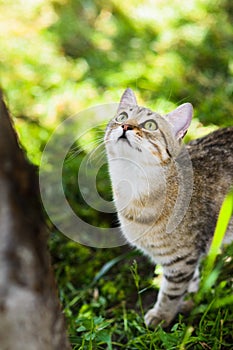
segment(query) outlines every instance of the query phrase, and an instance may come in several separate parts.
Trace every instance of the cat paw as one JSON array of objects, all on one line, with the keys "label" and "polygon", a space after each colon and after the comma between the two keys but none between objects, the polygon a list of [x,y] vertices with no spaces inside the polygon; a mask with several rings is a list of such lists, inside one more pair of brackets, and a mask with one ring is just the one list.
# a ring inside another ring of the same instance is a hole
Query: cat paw
[{"label": "cat paw", "polygon": [[179,312],[186,315],[190,313],[194,307],[195,304],[194,303],[192,300],[185,300],[187,301],[183,301],[179,307]]},{"label": "cat paw", "polygon": [[154,328],[161,323],[161,325],[164,329],[165,328],[169,325],[172,320],[172,318],[169,318],[164,315],[159,315],[159,314],[155,308],[151,308],[146,314],[144,319],[145,323],[148,327]]}]

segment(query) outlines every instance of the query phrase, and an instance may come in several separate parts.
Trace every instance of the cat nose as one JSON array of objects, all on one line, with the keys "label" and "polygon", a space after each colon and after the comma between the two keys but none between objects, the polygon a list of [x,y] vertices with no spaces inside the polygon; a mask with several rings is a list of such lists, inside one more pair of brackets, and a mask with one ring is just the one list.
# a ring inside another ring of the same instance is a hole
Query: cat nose
[{"label": "cat nose", "polygon": [[131,130],[133,130],[133,126],[129,124],[123,124],[122,127],[124,131]]}]

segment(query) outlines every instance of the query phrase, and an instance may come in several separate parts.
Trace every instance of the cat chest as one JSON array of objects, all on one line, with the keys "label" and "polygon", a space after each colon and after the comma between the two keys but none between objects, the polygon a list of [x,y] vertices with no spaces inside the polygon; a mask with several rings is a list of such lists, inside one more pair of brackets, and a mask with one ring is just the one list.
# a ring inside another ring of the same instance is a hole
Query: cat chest
[{"label": "cat chest", "polygon": [[156,213],[154,209],[148,210],[148,208],[140,211],[138,207],[136,211],[138,215],[135,215],[135,211],[131,212],[128,207],[127,210],[117,213],[120,221],[122,231],[127,240],[131,243],[141,247],[150,249],[152,247],[151,244],[155,247],[155,243],[159,241],[164,241],[165,222],[162,217],[156,221]]},{"label": "cat chest", "polygon": [[173,260],[179,255],[180,256],[186,254],[189,250],[188,244],[186,245],[182,242],[178,243],[174,236],[168,235],[164,229],[164,225],[159,225],[155,227],[143,227],[139,225],[132,225],[122,226],[122,231],[124,235],[130,244],[140,250],[145,254],[149,256],[154,262],[162,265],[169,263]]}]

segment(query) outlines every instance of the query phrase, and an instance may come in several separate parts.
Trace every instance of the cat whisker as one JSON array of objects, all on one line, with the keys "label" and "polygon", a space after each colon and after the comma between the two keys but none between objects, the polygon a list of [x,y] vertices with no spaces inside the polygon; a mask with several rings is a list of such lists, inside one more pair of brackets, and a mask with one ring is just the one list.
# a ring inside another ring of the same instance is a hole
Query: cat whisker
[{"label": "cat whisker", "polygon": [[102,137],[89,143],[85,145],[81,145],[76,146],[70,150],[70,151],[67,156],[65,161],[70,161],[74,159],[83,152],[87,152],[87,150],[96,146],[103,142],[103,138]]},{"label": "cat whisker", "polygon": [[93,149],[89,155],[89,160],[87,161],[91,162],[89,163],[94,162],[98,155],[98,163],[101,164],[103,159],[105,155],[105,144],[102,140],[102,144],[101,142],[95,149]]}]

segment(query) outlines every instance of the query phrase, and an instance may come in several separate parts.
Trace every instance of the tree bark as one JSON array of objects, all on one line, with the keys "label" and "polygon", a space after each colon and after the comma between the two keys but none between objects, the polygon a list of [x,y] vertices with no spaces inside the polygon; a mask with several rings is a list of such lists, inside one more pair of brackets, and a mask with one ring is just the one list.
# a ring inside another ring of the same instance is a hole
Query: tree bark
[{"label": "tree bark", "polygon": [[47,248],[47,232],[44,222],[39,193],[39,183],[36,168],[28,162],[20,146],[10,118],[1,94],[0,99],[0,350],[65,350],[70,348],[66,335],[63,318],[58,299],[53,275],[51,271],[50,260]]}]

